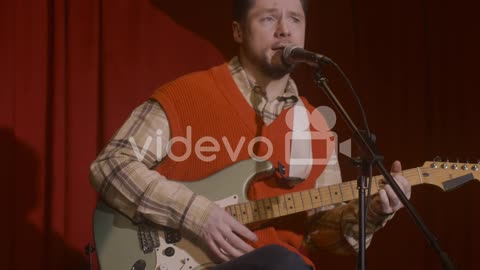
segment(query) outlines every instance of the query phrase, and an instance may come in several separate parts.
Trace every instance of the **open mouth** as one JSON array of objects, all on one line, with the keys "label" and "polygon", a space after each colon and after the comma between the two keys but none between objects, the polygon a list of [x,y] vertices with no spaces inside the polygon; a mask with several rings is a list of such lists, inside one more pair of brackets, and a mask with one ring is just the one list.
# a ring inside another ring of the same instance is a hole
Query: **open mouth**
[{"label": "open mouth", "polygon": [[287,46],[275,46],[271,48],[273,49],[271,50],[282,50]]},{"label": "open mouth", "polygon": [[279,44],[275,44],[274,47],[273,45],[271,49],[274,50],[283,50],[284,48],[288,46],[293,45],[292,43],[281,43]]}]

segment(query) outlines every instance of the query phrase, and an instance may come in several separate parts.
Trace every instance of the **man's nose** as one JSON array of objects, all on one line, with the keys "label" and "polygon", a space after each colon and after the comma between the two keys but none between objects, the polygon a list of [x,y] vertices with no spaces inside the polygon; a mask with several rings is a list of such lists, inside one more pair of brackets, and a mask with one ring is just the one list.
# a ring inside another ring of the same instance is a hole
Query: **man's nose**
[{"label": "man's nose", "polygon": [[282,18],[282,19],[279,20],[277,25],[276,34],[277,37],[286,37],[291,35],[291,33],[288,24],[286,20]]}]

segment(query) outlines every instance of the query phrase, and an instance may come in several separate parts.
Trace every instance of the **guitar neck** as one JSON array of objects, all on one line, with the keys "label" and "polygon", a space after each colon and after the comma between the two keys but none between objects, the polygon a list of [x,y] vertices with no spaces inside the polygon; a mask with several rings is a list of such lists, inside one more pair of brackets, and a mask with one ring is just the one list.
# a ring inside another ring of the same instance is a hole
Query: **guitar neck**
[{"label": "guitar neck", "polygon": [[[358,198],[357,183],[357,179],[339,184],[333,185],[291,193],[274,197],[232,205],[225,208],[227,212],[237,219],[241,223],[245,224],[257,222],[297,213],[317,208],[336,204],[349,201]],[[402,173],[409,181],[413,185],[423,184],[423,176],[421,168],[416,168],[402,171]],[[376,194],[384,184],[383,181],[383,176],[374,176],[370,194]]]}]

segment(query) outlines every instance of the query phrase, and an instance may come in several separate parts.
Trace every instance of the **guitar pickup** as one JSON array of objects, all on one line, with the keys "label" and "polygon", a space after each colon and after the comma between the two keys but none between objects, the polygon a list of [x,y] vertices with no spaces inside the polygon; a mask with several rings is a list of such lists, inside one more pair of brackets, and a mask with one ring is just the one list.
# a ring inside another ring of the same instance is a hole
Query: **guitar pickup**
[{"label": "guitar pickup", "polygon": [[165,238],[165,242],[168,244],[173,244],[179,242],[181,239],[182,238],[181,233],[179,230],[177,230],[169,228],[165,228],[164,232]]},{"label": "guitar pickup", "polygon": [[146,254],[153,252],[156,247],[157,249],[160,245],[160,242],[158,232],[156,229],[147,225],[142,224],[138,226],[138,236],[140,244],[142,251]]}]

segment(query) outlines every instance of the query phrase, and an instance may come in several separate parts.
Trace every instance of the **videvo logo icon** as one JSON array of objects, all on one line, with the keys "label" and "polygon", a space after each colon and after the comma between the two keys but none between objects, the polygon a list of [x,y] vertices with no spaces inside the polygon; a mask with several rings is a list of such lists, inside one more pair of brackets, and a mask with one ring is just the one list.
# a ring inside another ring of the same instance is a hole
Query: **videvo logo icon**
[{"label": "videvo logo icon", "polygon": [[[333,131],[337,119],[334,110],[327,106],[319,106],[310,113],[304,106],[296,106],[288,112],[286,119],[287,126],[291,131],[286,134],[285,139],[285,156],[290,165],[317,165],[336,164],[338,152],[350,158],[351,156],[351,139],[339,143],[337,133]],[[326,153],[332,153],[331,157],[318,157],[318,155],[312,154],[312,144],[316,141],[322,142],[326,149]]]}]

